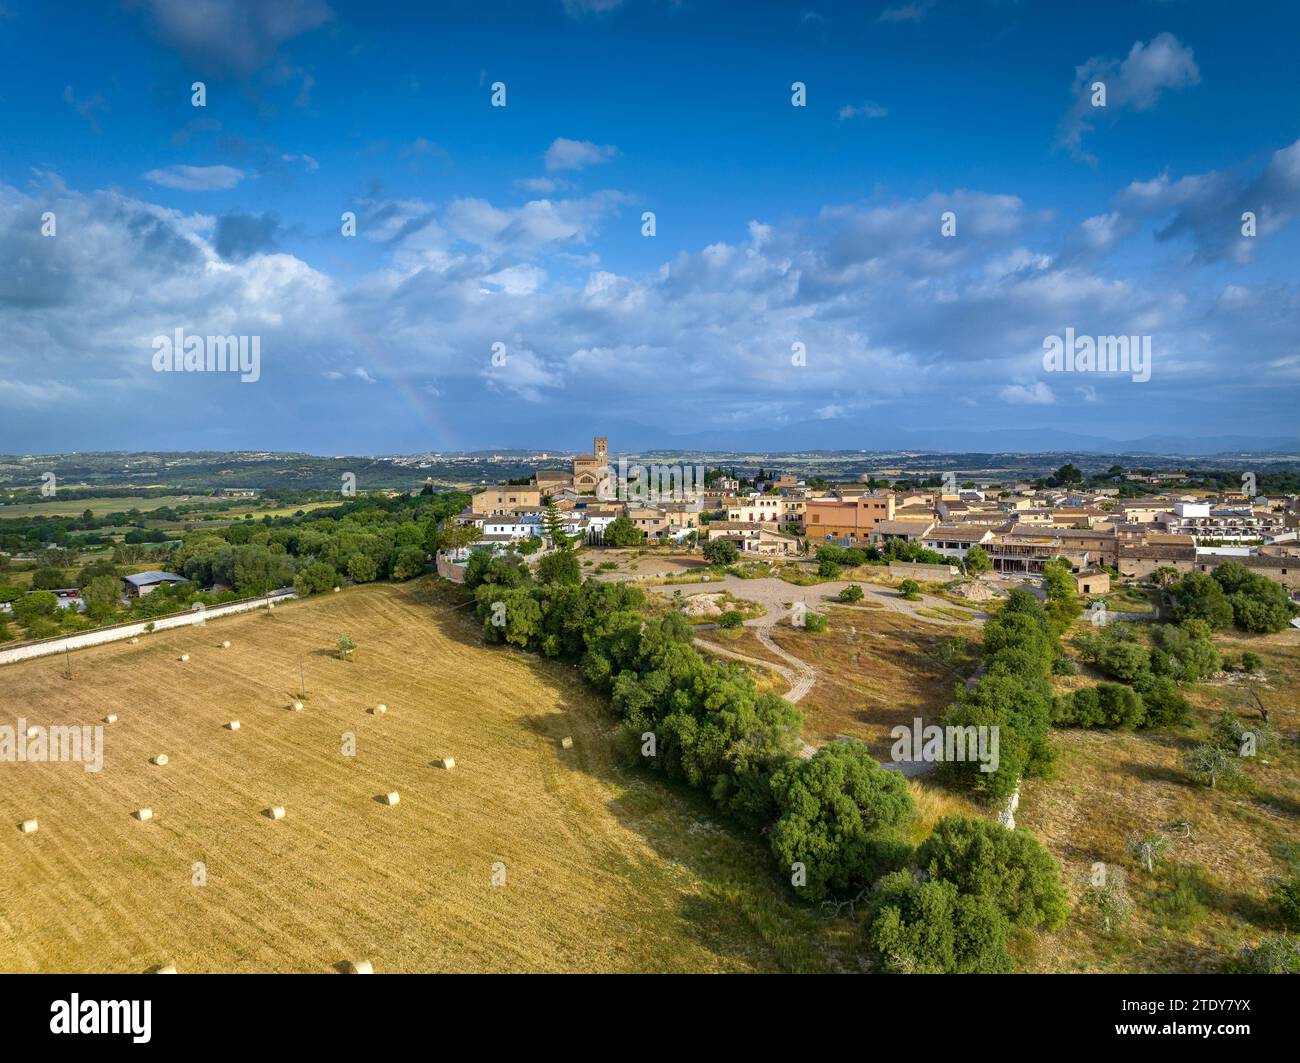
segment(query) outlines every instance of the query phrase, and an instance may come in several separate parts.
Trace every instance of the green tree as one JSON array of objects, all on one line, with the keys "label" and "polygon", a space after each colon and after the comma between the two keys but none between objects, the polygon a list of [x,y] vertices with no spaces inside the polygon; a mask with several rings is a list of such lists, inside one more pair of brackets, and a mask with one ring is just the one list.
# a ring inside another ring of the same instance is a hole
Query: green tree
[{"label": "green tree", "polygon": [[325,561],[318,560],[309,563],[298,572],[294,579],[294,591],[301,597],[329,591],[338,584],[338,574],[334,567]]},{"label": "green tree", "polygon": [[737,560],[739,553],[734,542],[726,539],[713,539],[704,543],[702,550],[704,558],[712,564],[722,566],[732,564]]},{"label": "green tree", "polygon": [[539,581],[544,584],[567,584],[576,585],[582,582],[581,568],[576,553],[566,548],[562,548],[542,558],[538,565],[537,573]]},{"label": "green tree", "polygon": [[899,589],[900,597],[909,600],[919,600],[921,597],[921,591],[920,586],[915,580],[909,579],[904,579],[900,584]]},{"label": "green tree", "polygon": [[932,878],[950,881],[963,893],[989,897],[1014,926],[1055,930],[1064,923],[1069,907],[1056,862],[1035,837],[1024,830],[1010,830],[992,821],[951,815],[942,817],[917,852],[917,865]]},{"label": "green tree", "polygon": [[602,539],[603,545],[614,548],[620,548],[638,546],[645,538],[644,530],[636,526],[631,519],[625,516],[619,516],[606,527]]},{"label": "green tree", "polygon": [[40,567],[33,572],[31,587],[36,590],[47,590],[62,589],[68,587],[68,576],[63,570],[51,567]]},{"label": "green tree", "polygon": [[12,611],[15,619],[25,627],[32,627],[38,620],[54,618],[59,609],[58,598],[53,592],[46,590],[38,590],[27,594],[12,604]]},{"label": "green tree", "polygon": [[969,548],[965,557],[965,565],[967,573],[971,576],[979,576],[990,571],[992,567],[992,562],[986,550],[981,546],[977,544]]},{"label": "green tree", "polygon": [[546,537],[557,549],[566,550],[571,546],[573,539],[563,531],[564,519],[554,503],[548,499],[543,512],[543,525]]},{"label": "green tree", "polygon": [[873,908],[864,934],[869,953],[882,970],[888,973],[934,974],[953,973],[1008,973],[1013,966],[1007,948],[1009,923],[990,896],[962,894],[954,883],[945,880],[917,882],[908,870],[887,875],[873,891]]},{"label": "green tree", "polygon": [[341,634],[336,641],[336,653],[339,658],[343,660],[351,660],[358,648],[356,643],[348,634]]},{"label": "green tree", "polygon": [[1235,758],[1217,745],[1203,744],[1197,746],[1185,756],[1184,763],[1189,775],[1195,780],[1215,788],[1218,782],[1236,777],[1239,773]]},{"label": "green tree", "polygon": [[902,774],[881,768],[863,742],[837,742],[823,747],[809,760],[794,758],[774,773],[770,785],[779,815],[771,837],[772,851],[784,870],[803,863],[807,880],[800,893],[813,900],[861,888],[883,873],[901,865],[910,852],[899,831],[914,815],[915,807]]},{"label": "green tree", "polygon": [[82,593],[88,612],[94,619],[102,619],[112,615],[116,610],[122,594],[120,581],[116,576],[100,575],[92,578],[84,587]]},{"label": "green tree", "polygon": [[852,583],[841,589],[839,593],[838,600],[843,603],[852,603],[860,601],[864,599],[864,593],[861,586],[857,584]]},{"label": "green tree", "polygon": [[378,574],[378,565],[373,557],[366,553],[358,551],[350,556],[347,563],[347,570],[350,577],[354,582],[362,583],[374,581]]},{"label": "green tree", "polygon": [[427,556],[423,548],[411,546],[405,548],[399,552],[394,562],[392,570],[392,577],[396,580],[407,580],[419,575],[423,572],[427,562]]},{"label": "green tree", "polygon": [[1220,630],[1232,625],[1234,617],[1233,605],[1228,599],[1219,583],[1213,576],[1202,573],[1189,573],[1173,586],[1170,592],[1174,603],[1174,616],[1176,620],[1199,619],[1207,623],[1212,630]]}]

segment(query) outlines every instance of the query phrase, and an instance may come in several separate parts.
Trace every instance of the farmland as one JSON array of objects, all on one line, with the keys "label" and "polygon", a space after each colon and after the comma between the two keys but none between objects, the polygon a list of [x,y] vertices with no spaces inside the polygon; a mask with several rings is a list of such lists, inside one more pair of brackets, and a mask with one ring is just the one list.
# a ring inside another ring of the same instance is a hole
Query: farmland
[{"label": "farmland", "polygon": [[[570,668],[515,652],[480,647],[476,623],[409,585],[363,588],[74,655],[70,680],[56,658],[7,666],[0,687],[0,720],[69,724],[93,723],[112,712],[120,719],[105,728],[105,765],[97,775],[72,764],[0,764],[0,864],[0,970],[136,972],[172,962],[183,972],[331,971],[346,960],[370,958],[378,971],[735,971],[844,969],[853,962],[853,932],[789,901],[761,843],[730,830],[700,796],[618,768],[608,742],[608,711]],[[353,662],[338,660],[330,650],[344,631],[361,645]],[[300,661],[307,681],[304,712],[286,708],[298,693]],[[39,832],[23,836],[12,825],[38,817]],[[356,756],[340,752],[345,731],[356,737]],[[192,885],[195,862],[205,865],[207,885]],[[277,823],[261,813],[274,804],[288,811]],[[385,807],[376,797],[398,790],[401,804]],[[456,758],[454,771],[431,766],[444,755]],[[152,822],[131,818],[141,806],[154,810]],[[378,701],[389,705],[385,716],[366,713]],[[165,768],[149,764],[162,751],[170,758]]]}]

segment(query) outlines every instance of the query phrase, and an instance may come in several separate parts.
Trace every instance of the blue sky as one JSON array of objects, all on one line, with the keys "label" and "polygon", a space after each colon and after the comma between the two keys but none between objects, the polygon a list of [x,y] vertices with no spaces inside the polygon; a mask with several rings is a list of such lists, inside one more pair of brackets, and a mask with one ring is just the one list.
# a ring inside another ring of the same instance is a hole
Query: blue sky
[{"label": "blue sky", "polygon": [[[0,452],[100,449],[301,449],[337,454],[579,444],[598,428],[630,447],[698,440],[845,447],[975,445],[987,429],[1025,428],[1027,444],[1071,437],[1295,438],[1299,388],[1300,88],[1291,54],[1300,24],[1295,4],[1157,0],[1071,5],[1025,0],[793,4],[582,0],[420,5],[334,0],[159,0],[51,5],[2,0],[0,17]],[[154,371],[152,339],[175,331],[261,337],[260,378]],[[1044,372],[1042,340],[1068,328],[1081,335],[1150,335],[1151,375]],[[1091,107],[1090,84],[1107,84],[1107,107]],[[341,212],[356,212],[357,236],[340,234]],[[1241,236],[1243,210],[1257,214],[1257,236]],[[207,106],[191,106],[192,82],[205,82]],[[956,214],[956,237],[940,235],[943,212]],[[806,84],[806,107],[790,105],[794,81]],[[506,107],[489,105],[495,82],[506,84]],[[642,236],[642,212],[656,213],[656,235]]]}]

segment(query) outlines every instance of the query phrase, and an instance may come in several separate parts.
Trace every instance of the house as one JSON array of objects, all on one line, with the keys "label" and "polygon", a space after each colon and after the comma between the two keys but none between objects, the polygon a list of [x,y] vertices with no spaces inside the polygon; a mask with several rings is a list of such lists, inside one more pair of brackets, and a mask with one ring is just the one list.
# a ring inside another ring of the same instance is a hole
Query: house
[{"label": "house", "polygon": [[811,544],[812,540],[851,544],[868,542],[874,528],[881,522],[895,519],[895,498],[891,493],[861,495],[855,498],[840,500],[809,500],[806,504],[804,526]]},{"label": "house", "polygon": [[142,597],[150,593],[161,585],[188,582],[187,578],[171,573],[153,570],[143,572],[122,577],[125,592],[128,597]]},{"label": "house", "polygon": [[471,513],[491,516],[507,514],[521,508],[538,508],[541,503],[541,489],[534,485],[495,485],[472,493]]},{"label": "house", "polygon": [[950,558],[964,559],[971,546],[987,544],[993,537],[993,531],[988,526],[967,524],[937,524],[922,535],[921,542],[923,547]]},{"label": "house", "polygon": [[775,531],[770,528],[759,526],[756,534],[745,537],[741,543],[741,552],[770,556],[788,556],[797,555],[800,551],[800,540],[795,536]]},{"label": "house", "polygon": [[896,539],[905,542],[919,542],[935,524],[935,520],[931,519],[907,520],[898,519],[879,522],[873,529],[871,535],[871,542],[885,542]]},{"label": "house", "polygon": [[1074,574],[1076,592],[1082,594],[1104,594],[1110,591],[1110,575],[1104,571],[1098,570],[1085,570],[1085,571]]}]

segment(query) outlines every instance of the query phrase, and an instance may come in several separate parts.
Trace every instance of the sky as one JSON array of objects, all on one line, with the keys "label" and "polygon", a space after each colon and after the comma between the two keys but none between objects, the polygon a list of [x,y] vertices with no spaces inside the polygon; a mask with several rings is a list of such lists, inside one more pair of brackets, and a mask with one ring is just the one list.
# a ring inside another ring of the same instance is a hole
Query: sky
[{"label": "sky", "polygon": [[[1290,2],[923,0],[848,3],[685,0],[470,0],[418,5],[371,0],[106,0],[55,4],[0,0],[0,451],[259,449],[369,455],[509,447],[579,447],[599,430],[619,446],[738,442],[773,449],[931,446],[957,450],[1010,430],[1043,449],[1062,439],[1295,440],[1300,437],[1300,83],[1294,61],[1300,6]],[[159,344],[183,336],[237,336],[258,347],[256,373],[159,370]],[[1046,366],[1046,342],[1073,337],[1131,336],[1151,351],[1144,373]]]}]

